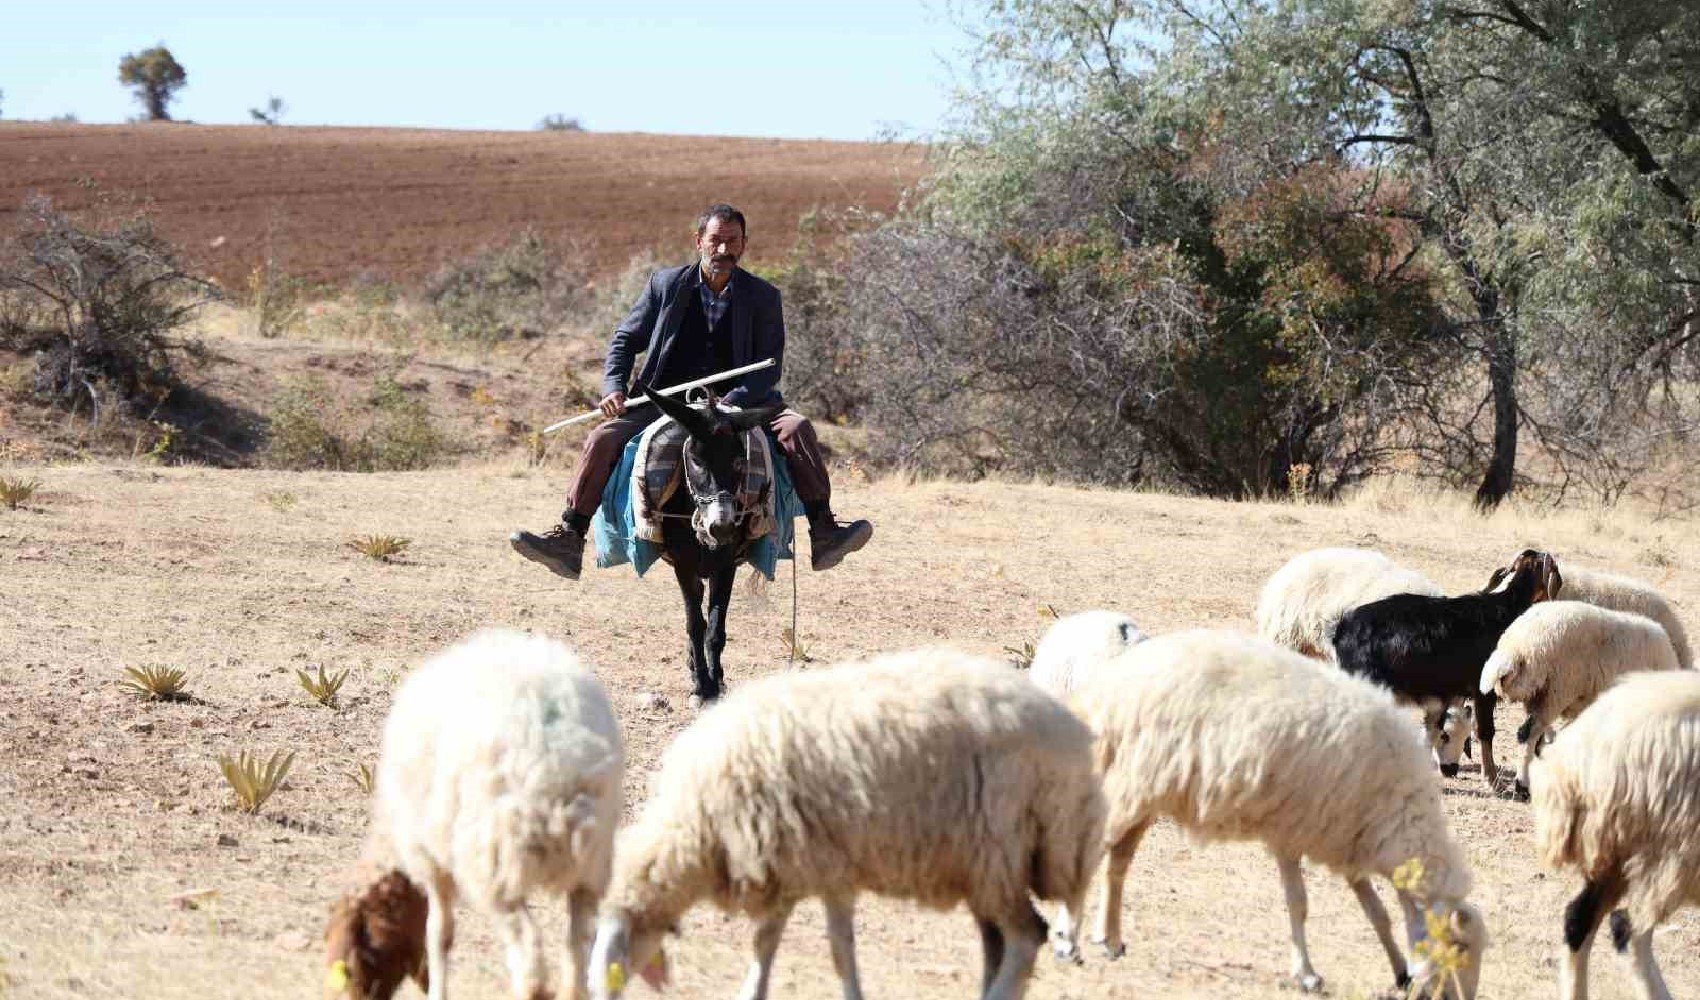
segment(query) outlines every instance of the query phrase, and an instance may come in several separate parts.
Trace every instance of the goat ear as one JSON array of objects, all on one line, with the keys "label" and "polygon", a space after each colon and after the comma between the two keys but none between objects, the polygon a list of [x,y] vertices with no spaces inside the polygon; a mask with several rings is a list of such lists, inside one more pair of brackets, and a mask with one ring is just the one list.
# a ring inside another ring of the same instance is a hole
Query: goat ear
[{"label": "goat ear", "polygon": [[738,411],[726,415],[735,430],[742,432],[767,425],[785,409],[785,404],[777,403],[755,408]]},{"label": "goat ear", "polygon": [[1555,561],[1550,555],[1545,557],[1544,565],[1546,582],[1546,592],[1548,600],[1557,600],[1563,586],[1563,578]]},{"label": "goat ear", "polygon": [[1494,570],[1483,592],[1491,592],[1496,589],[1503,580],[1510,572],[1510,567],[1499,567]]},{"label": "goat ear", "polygon": [[641,390],[644,396],[663,413],[680,424],[694,437],[705,437],[713,433],[713,424],[705,414],[678,400],[655,392],[649,386],[641,386]]}]

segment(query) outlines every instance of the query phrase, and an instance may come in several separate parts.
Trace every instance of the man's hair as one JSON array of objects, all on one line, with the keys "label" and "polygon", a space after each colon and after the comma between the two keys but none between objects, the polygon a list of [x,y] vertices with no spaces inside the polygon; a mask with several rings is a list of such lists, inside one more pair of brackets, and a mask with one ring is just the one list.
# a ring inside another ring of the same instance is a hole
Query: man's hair
[{"label": "man's hair", "polygon": [[719,220],[727,223],[736,222],[740,227],[741,232],[747,236],[747,226],[744,214],[731,205],[724,203],[716,203],[705,209],[698,217],[696,227],[697,236],[702,236],[711,220]]}]

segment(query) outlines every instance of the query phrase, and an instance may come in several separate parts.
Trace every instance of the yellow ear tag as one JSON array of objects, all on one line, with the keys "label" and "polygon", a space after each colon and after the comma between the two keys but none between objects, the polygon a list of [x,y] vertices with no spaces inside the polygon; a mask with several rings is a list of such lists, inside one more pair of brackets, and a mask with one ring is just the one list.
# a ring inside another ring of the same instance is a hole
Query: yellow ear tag
[{"label": "yellow ear tag", "polygon": [[325,985],[327,989],[339,993],[347,987],[349,980],[348,966],[344,960],[336,960],[327,971]]},{"label": "yellow ear tag", "polygon": [[608,966],[605,978],[605,986],[608,993],[615,994],[623,992],[627,981],[626,971],[620,962],[614,962]]}]

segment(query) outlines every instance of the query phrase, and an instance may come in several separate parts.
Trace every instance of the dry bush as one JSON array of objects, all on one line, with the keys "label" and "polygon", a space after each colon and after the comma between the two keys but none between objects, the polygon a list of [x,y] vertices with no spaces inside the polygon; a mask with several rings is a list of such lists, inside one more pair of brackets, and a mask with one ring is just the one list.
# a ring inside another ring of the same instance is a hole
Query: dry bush
[{"label": "dry bush", "polygon": [[429,468],[447,451],[447,443],[435,425],[426,400],[410,396],[392,377],[377,378],[365,407],[357,409],[335,399],[324,381],[314,376],[286,382],[272,409],[266,454],[271,465],[291,470],[324,469],[335,471],[402,471]]},{"label": "dry bush", "polygon": [[374,560],[388,562],[398,556],[410,546],[411,542],[408,538],[390,535],[370,534],[351,539],[347,544],[349,548]]},{"label": "dry bush", "polygon": [[558,330],[588,303],[589,280],[582,264],[550,245],[535,231],[527,230],[507,244],[486,248],[441,268],[428,283],[424,293],[445,333],[453,339],[485,343],[539,337]]}]

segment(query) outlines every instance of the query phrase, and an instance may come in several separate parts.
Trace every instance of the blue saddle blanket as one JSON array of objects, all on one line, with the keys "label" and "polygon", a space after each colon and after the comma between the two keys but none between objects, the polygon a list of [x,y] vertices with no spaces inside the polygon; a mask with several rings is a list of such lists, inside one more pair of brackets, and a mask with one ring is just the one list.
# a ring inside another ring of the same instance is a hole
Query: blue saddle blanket
[{"label": "blue saddle blanket", "polygon": [[[642,440],[641,435],[629,441],[603,493],[601,503],[591,526],[597,552],[596,564],[600,569],[630,563],[640,577],[661,557],[662,546],[639,536],[637,506],[632,495],[633,470]],[[779,560],[794,558],[794,519],[804,514],[802,504],[795,492],[783,455],[772,433],[762,431],[767,435],[773,470],[774,529],[756,541],[748,551],[747,562],[769,580],[773,581]]]}]

